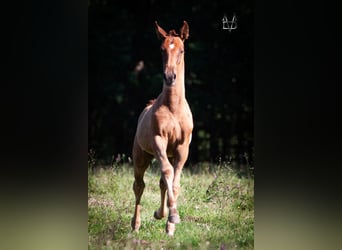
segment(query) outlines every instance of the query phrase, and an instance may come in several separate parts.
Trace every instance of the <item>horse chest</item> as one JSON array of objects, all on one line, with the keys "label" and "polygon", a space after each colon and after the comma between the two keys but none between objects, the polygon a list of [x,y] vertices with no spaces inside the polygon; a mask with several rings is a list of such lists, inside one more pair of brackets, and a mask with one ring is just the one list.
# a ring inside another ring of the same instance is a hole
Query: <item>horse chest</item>
[{"label": "horse chest", "polygon": [[156,129],[159,134],[163,137],[168,140],[168,144],[174,145],[177,144],[182,143],[187,130],[187,123],[184,119],[183,116],[179,116],[175,115],[170,112],[168,112],[160,116],[156,115],[156,120],[157,124]]}]

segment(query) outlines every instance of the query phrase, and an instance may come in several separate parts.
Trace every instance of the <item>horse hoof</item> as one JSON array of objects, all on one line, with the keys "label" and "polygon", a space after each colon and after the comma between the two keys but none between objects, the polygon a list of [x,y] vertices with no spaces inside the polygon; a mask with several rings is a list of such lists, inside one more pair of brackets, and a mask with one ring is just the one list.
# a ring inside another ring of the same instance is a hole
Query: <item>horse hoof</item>
[{"label": "horse hoof", "polygon": [[174,236],[175,228],[175,224],[168,221],[167,220],[166,227],[166,232],[168,236],[172,237]]},{"label": "horse hoof", "polygon": [[154,218],[159,220],[166,217],[167,215],[167,214],[164,210],[164,213],[160,212],[160,209],[159,209],[155,211],[154,214]]},{"label": "horse hoof", "polygon": [[162,219],[162,218],[163,217],[158,215],[158,211],[155,211],[154,214],[154,218],[159,220]]},{"label": "horse hoof", "polygon": [[180,222],[180,218],[178,214],[174,215],[171,215],[168,217],[168,221],[171,223],[175,224],[179,224]]}]

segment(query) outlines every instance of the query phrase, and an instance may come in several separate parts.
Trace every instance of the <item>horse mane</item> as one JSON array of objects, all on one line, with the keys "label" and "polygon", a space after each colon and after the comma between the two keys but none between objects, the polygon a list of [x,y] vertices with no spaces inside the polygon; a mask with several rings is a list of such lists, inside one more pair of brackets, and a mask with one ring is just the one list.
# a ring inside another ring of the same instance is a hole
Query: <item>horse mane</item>
[{"label": "horse mane", "polygon": [[155,103],[156,99],[151,99],[151,101],[150,99],[146,105],[147,106],[153,105]]},{"label": "horse mane", "polygon": [[179,36],[174,29],[172,30],[170,30],[168,36]]}]

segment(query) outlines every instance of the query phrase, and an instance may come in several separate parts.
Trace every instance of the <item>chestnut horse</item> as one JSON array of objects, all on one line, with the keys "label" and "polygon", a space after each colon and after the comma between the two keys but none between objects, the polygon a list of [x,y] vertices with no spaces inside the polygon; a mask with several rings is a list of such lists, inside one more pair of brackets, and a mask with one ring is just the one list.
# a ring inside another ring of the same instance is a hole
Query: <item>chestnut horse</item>
[{"label": "chestnut horse", "polygon": [[134,175],[135,180],[133,185],[136,201],[134,214],[131,224],[133,230],[138,231],[141,223],[140,214],[140,202],[145,186],[143,179],[145,171],[153,158],[157,159],[161,168],[160,188],[161,194],[161,205],[154,213],[155,219],[161,219],[167,215],[167,210],[169,211],[168,220],[166,226],[166,231],[168,235],[173,236],[175,229],[175,224],[180,223],[180,218],[177,209],[177,200],[180,188],[180,176],[184,165],[188,157],[189,147],[193,126],[192,114],[185,97],[184,74],[184,40],[188,38],[189,34],[189,27],[185,20],[179,35],[173,30],[166,32],[155,22],[155,27],[158,38],[162,41],[161,48],[163,67],[163,90],[156,100],[149,103],[139,116],[137,128],[134,140],[133,151]]}]

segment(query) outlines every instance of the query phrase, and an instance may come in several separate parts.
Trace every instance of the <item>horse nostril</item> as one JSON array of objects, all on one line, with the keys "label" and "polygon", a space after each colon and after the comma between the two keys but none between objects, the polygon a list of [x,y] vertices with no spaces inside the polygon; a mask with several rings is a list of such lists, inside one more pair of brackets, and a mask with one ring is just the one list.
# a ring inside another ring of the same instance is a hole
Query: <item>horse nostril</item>
[{"label": "horse nostril", "polygon": [[168,73],[164,73],[163,76],[164,79],[167,84],[167,85],[171,85],[175,80],[176,79],[176,75],[175,73],[167,72]]}]

